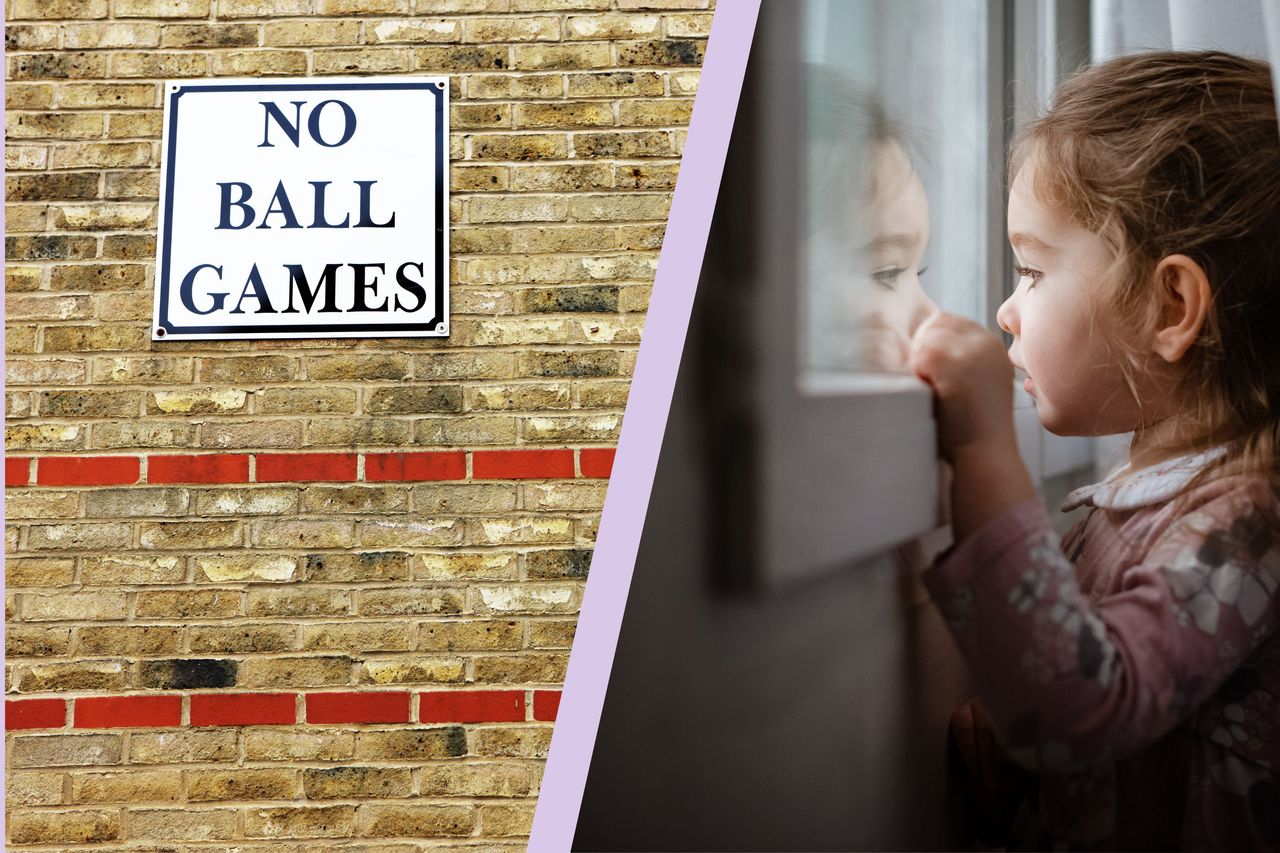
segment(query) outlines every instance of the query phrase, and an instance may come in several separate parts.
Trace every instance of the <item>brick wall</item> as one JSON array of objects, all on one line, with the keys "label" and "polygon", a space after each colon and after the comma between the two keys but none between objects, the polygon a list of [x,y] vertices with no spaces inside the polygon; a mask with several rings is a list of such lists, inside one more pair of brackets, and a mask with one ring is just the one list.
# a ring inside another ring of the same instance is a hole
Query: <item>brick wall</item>
[{"label": "brick wall", "polygon": [[[7,0],[6,744],[8,846],[86,844],[88,850],[395,851],[521,847],[528,832],[709,25],[705,0]],[[451,75],[452,334],[448,339],[150,342],[162,80],[179,77],[362,74]]]}]

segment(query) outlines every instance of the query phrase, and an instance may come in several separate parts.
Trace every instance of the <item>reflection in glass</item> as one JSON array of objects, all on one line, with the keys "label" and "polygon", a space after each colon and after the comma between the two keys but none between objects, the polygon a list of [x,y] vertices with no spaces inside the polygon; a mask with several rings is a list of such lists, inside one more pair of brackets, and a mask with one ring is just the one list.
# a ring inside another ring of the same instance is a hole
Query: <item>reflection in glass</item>
[{"label": "reflection in glass", "polygon": [[804,146],[803,253],[799,287],[801,388],[814,389],[855,374],[906,371],[910,334],[937,307],[979,320],[987,275],[985,259],[988,224],[973,213],[985,208],[986,181],[987,106],[980,58],[985,44],[984,7],[978,0],[877,2],[873,0],[806,0],[803,6]]}]

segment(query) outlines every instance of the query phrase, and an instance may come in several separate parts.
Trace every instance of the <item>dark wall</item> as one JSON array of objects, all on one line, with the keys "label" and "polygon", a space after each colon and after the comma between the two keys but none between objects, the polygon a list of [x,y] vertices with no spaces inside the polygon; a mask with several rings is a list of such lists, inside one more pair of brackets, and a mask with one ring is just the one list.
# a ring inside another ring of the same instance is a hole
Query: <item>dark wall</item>
[{"label": "dark wall", "polygon": [[967,697],[967,677],[949,636],[912,574],[901,571],[889,553],[798,588],[733,596],[717,591],[710,581],[720,557],[708,533],[712,526],[707,459],[715,439],[702,429],[703,301],[698,301],[663,445],[575,840],[579,850],[940,849],[959,843],[947,777],[946,727],[950,712]]}]

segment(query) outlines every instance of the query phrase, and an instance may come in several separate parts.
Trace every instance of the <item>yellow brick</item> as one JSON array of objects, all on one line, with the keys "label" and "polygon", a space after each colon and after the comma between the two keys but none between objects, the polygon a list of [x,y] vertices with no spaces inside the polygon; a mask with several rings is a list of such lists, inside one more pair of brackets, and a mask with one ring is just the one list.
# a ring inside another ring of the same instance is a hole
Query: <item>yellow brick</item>
[{"label": "yellow brick", "polygon": [[306,46],[354,44],[358,42],[360,23],[356,21],[288,21],[267,23],[264,28],[265,43],[269,46]]},{"label": "yellow brick", "polygon": [[604,68],[612,64],[611,48],[609,44],[588,42],[574,45],[544,45],[540,44],[518,45],[514,47],[513,69],[524,71],[531,71],[561,69],[570,70]]},{"label": "yellow brick", "polygon": [[661,19],[656,15],[636,15],[609,14],[605,15],[571,15],[566,20],[566,38],[577,40],[606,40],[660,35]]},{"label": "yellow brick", "polygon": [[516,105],[515,118],[515,126],[519,128],[547,128],[606,127],[614,125],[615,121],[612,107],[608,103],[596,102],[579,103],[524,103]]},{"label": "yellow brick", "polygon": [[[114,15],[118,18],[204,18],[210,15],[211,0],[114,0]],[[219,11],[224,14],[222,7],[228,3],[224,0]]]},{"label": "yellow brick", "polygon": [[237,809],[203,809],[181,808],[177,809],[134,809],[129,812],[129,834],[131,839],[162,840],[166,841],[181,840],[201,841],[210,840],[226,840],[235,837],[237,821]]},{"label": "yellow brick", "polygon": [[236,51],[215,53],[213,72],[216,76],[244,76],[301,75],[305,74],[307,66],[306,52],[293,50],[258,50],[256,51]]},{"label": "yellow brick", "polygon": [[466,92],[468,99],[498,99],[521,100],[532,98],[542,98],[559,97],[563,94],[564,83],[560,74],[477,74],[465,77]]},{"label": "yellow brick", "polygon": [[269,18],[285,16],[310,14],[315,0],[219,0],[218,11],[220,18]]},{"label": "yellow brick", "polygon": [[7,145],[5,152],[5,167],[7,171],[22,170],[41,170],[46,168],[48,160],[48,150],[47,146],[27,145]]},{"label": "yellow brick", "polygon": [[666,35],[670,38],[704,38],[709,36],[713,17],[711,13],[687,13],[669,15],[665,16],[665,25]]},{"label": "yellow brick", "polygon": [[391,659],[381,660],[365,659],[359,677],[362,683],[384,685],[438,683],[462,683],[465,679],[465,661],[461,658],[408,658],[400,656]]},{"label": "yellow brick", "polygon": [[66,84],[58,89],[58,99],[61,106],[69,108],[88,108],[155,107],[157,102],[158,86],[152,83],[98,83],[80,84]]},{"label": "yellow brick", "polygon": [[[9,51],[50,50],[58,48],[59,33],[62,28],[58,25],[35,25],[10,23],[5,27],[6,47]],[[66,26],[69,33],[73,26]]]},{"label": "yellow brick", "polygon": [[512,123],[512,110],[509,104],[455,104],[450,106],[450,128],[454,130],[510,127]]},{"label": "yellow brick", "polygon": [[561,33],[560,19],[555,16],[468,18],[464,20],[464,41],[474,43],[502,43],[536,41],[558,41]]},{"label": "yellow brick", "polygon": [[239,768],[233,771],[221,770],[192,770],[187,772],[187,800],[192,801],[253,800],[293,799],[299,796],[300,789],[298,771],[285,768]]},{"label": "yellow brick", "polygon": [[696,94],[700,77],[700,71],[681,71],[669,73],[670,93],[674,96],[691,96]]},{"label": "yellow brick", "polygon": [[460,41],[462,34],[462,23],[456,19],[409,19],[374,21],[366,23],[366,33],[370,43],[447,43]]},{"label": "yellow brick", "polygon": [[[43,205],[5,205],[5,222],[7,233],[22,233],[41,232],[45,230],[48,219],[47,214],[47,207]],[[6,315],[15,319],[11,308]]]},{"label": "yellow brick", "polygon": [[457,47],[423,47],[414,49],[415,69],[428,74],[451,74],[469,71],[492,71],[510,68],[510,48],[503,46],[459,46]]},{"label": "yellow brick", "polygon": [[410,50],[401,48],[364,48],[316,51],[314,55],[314,72],[320,74],[392,73],[409,71],[413,66],[413,56]]},{"label": "yellow brick", "polygon": [[102,115],[85,113],[10,113],[5,116],[6,132],[10,139],[88,139],[102,136],[105,125]]},{"label": "yellow brick", "polygon": [[30,84],[7,82],[5,86],[5,100],[7,109],[47,109],[52,107],[54,90],[52,84]]},{"label": "yellow brick", "polygon": [[108,17],[108,0],[14,0],[12,7],[12,16],[14,20],[37,19],[91,19]]},{"label": "yellow brick", "polygon": [[132,48],[155,47],[159,46],[160,30],[156,24],[146,23],[112,23],[104,24],[68,25],[63,28],[63,49],[108,48]]},{"label": "yellow brick", "polygon": [[201,77],[208,73],[208,61],[206,56],[196,53],[134,53],[115,53],[111,59],[111,69],[113,76],[127,78],[144,77],[155,78]]},{"label": "yellow brick", "polygon": [[54,169],[146,166],[152,163],[152,144],[143,142],[128,142],[124,143],[75,143],[55,145],[53,149],[52,165]]},{"label": "yellow brick", "polygon": [[[107,135],[111,138],[133,138],[160,139],[163,115],[160,111],[110,114]],[[106,175],[105,197],[131,197],[154,198],[158,196],[158,174],[117,172]]]},{"label": "yellow brick", "polygon": [[371,804],[360,809],[361,826],[360,835],[377,838],[394,837],[433,838],[439,837],[466,836],[472,835],[476,825],[474,808],[470,806],[440,805],[387,805]]},{"label": "yellow brick", "polygon": [[317,11],[322,15],[359,15],[382,14],[403,14],[408,12],[410,7],[410,0],[318,0],[319,7]]},{"label": "yellow brick", "polygon": [[22,845],[68,843],[80,844],[110,842],[121,838],[120,818],[117,811],[58,810],[57,812],[18,812],[7,818],[9,838],[13,843]]},{"label": "yellow brick", "polygon": [[71,773],[71,802],[83,804],[127,803],[139,801],[180,801],[182,797],[182,780],[180,770],[131,770],[126,772],[92,773]]},{"label": "yellow brick", "polygon": [[481,805],[479,809],[482,835],[503,837],[514,836],[525,836],[530,833],[532,824],[534,807],[521,805]]}]

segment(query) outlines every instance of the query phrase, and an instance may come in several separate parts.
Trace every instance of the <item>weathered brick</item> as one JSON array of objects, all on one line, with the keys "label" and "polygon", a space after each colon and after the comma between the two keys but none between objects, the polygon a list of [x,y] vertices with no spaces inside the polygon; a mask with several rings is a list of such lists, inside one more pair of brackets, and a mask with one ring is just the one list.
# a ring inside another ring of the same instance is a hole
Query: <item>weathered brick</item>
[{"label": "weathered brick", "polygon": [[534,810],[533,806],[515,805],[481,805],[478,810],[480,815],[481,831],[484,835],[493,837],[526,836],[531,832]]},{"label": "weathered brick", "polygon": [[[554,159],[565,159],[569,152],[568,138],[563,134],[529,133],[496,134],[476,134],[471,139],[472,157],[477,160],[518,161]],[[471,221],[487,221],[482,219],[474,219]],[[511,199],[513,203],[520,199]]]},{"label": "weathered brick", "polygon": [[367,761],[417,761],[457,757],[467,754],[467,741],[465,731],[460,725],[434,728],[361,731],[355,758]]},{"label": "weathered brick", "polygon": [[182,799],[182,780],[180,770],[146,770],[133,769],[123,772],[91,773],[71,773],[71,802],[79,804],[95,804],[128,803],[140,801],[164,801],[177,802]]},{"label": "weathered brick", "polygon": [[283,382],[299,378],[299,360],[292,357],[277,355],[248,355],[246,356],[226,356],[203,358],[198,359],[198,373],[201,381],[213,383]]},{"label": "weathered brick", "polygon": [[[352,758],[355,748],[355,732],[347,730],[312,731],[297,730],[248,729],[244,734],[244,748],[246,761],[340,761]],[[368,734],[362,732],[362,738]]]},{"label": "weathered brick", "polygon": [[20,735],[12,737],[11,766],[15,768],[38,768],[115,765],[121,763],[122,739],[118,734],[95,734],[89,735],[74,734],[70,735]]},{"label": "weathered brick", "polygon": [[322,74],[396,73],[410,71],[413,67],[414,59],[412,51],[406,48],[380,48],[362,47],[364,48],[333,50],[317,50],[314,54],[314,73]]},{"label": "weathered brick", "polygon": [[390,684],[437,683],[462,683],[465,678],[465,661],[461,658],[400,658],[385,660],[365,660],[359,676],[362,682],[382,685]]},{"label": "weathered brick", "polygon": [[179,550],[223,548],[241,544],[243,532],[240,523],[231,521],[179,521],[175,522],[145,522],[140,525],[140,542],[143,548],[161,550]]},{"label": "weathered brick", "polygon": [[6,115],[6,134],[11,139],[87,139],[101,137],[105,128],[104,118],[101,114],[68,112],[51,112],[49,113],[10,113]]},{"label": "weathered brick", "polygon": [[144,591],[137,594],[136,615],[140,618],[183,619],[195,617],[212,618],[227,618],[243,614],[241,593],[235,590],[191,590],[169,591]]},{"label": "weathered brick", "polygon": [[358,608],[361,616],[453,614],[462,612],[465,602],[465,596],[461,590],[417,587],[368,590],[360,590]]},{"label": "weathered brick", "polygon": [[466,77],[466,94],[469,99],[491,99],[522,100],[532,98],[542,98],[561,97],[564,87],[562,75],[556,74],[476,74]]},{"label": "weathered brick", "polygon": [[355,541],[355,528],[353,522],[339,520],[317,519],[284,519],[255,521],[251,530],[251,540],[260,547],[329,548],[340,548],[352,546]]},{"label": "weathered brick", "polygon": [[26,771],[9,774],[6,780],[6,802],[10,807],[19,806],[57,805],[62,802],[63,786],[63,777],[61,773],[49,772]]},{"label": "weathered brick", "polygon": [[262,624],[243,626],[192,626],[188,629],[190,652],[200,654],[244,654],[266,652],[280,652],[293,650],[297,642],[298,627],[289,625]]},{"label": "weathered brick", "polygon": [[87,626],[77,627],[74,632],[74,646],[77,654],[94,655],[153,655],[176,654],[182,651],[182,627],[172,626],[125,625],[121,626]]},{"label": "weathered brick", "polygon": [[571,648],[577,624],[575,620],[537,620],[530,623],[530,648],[563,649]]},{"label": "weathered brick", "polygon": [[529,795],[532,782],[530,770],[525,766],[495,763],[440,767],[424,767],[418,773],[420,796],[441,797],[522,797]]},{"label": "weathered brick", "polygon": [[442,621],[421,623],[418,636],[417,649],[421,651],[475,651],[516,650],[522,646],[521,628],[517,621]]},{"label": "weathered brick", "polygon": [[525,555],[525,566],[528,577],[536,579],[555,578],[586,578],[593,553],[590,549],[572,549],[558,550],[531,551]]},{"label": "weathered brick", "polygon": [[410,520],[368,520],[357,523],[361,545],[375,547],[422,547],[456,545],[461,543],[465,525],[460,519],[427,517]]},{"label": "weathered brick", "polygon": [[5,427],[6,445],[9,450],[70,450],[83,448],[85,444],[85,427],[74,425],[14,425]]},{"label": "weathered brick", "polygon": [[88,446],[99,449],[188,447],[195,443],[195,426],[183,423],[125,421],[116,423],[106,422],[93,424]]},{"label": "weathered brick", "polygon": [[455,47],[422,47],[413,49],[415,69],[428,74],[451,74],[470,71],[490,71],[510,68],[509,48],[488,46],[457,46]]},{"label": "weathered brick", "polygon": [[441,43],[457,42],[461,39],[462,25],[458,19],[439,18],[437,19],[402,19],[375,21],[366,23],[366,34],[370,43]]},{"label": "weathered brick", "polygon": [[306,445],[315,447],[392,446],[403,446],[411,441],[413,427],[410,422],[403,420],[362,416],[356,419],[348,418],[323,418],[306,421]]},{"label": "weathered brick", "polygon": [[501,655],[477,657],[474,662],[474,680],[478,683],[544,683],[559,684],[563,683],[568,658],[566,654],[528,652],[520,655]]},{"label": "weathered brick", "polygon": [[278,555],[251,553],[199,556],[192,557],[197,582],[227,583],[236,581],[259,582],[285,582],[294,580],[296,569],[296,558],[288,555]]},{"label": "weathered brick", "polygon": [[105,55],[84,52],[66,53],[47,53],[18,54],[10,56],[8,64],[8,80],[71,79],[87,79],[102,78],[106,76],[107,60]]},{"label": "weathered brick", "polygon": [[621,409],[625,407],[629,394],[629,383],[624,381],[606,381],[602,382],[589,382],[578,383],[575,389],[577,395],[576,406],[583,409],[605,408],[614,409]]},{"label": "weathered brick", "polygon": [[342,623],[302,626],[302,648],[309,651],[349,651],[353,652],[390,651],[409,651],[412,647],[411,636],[402,622],[380,622],[376,623]]},{"label": "weathered brick", "polygon": [[203,423],[199,428],[199,446],[228,449],[235,448],[279,448],[294,449],[302,443],[302,424],[296,421],[262,420],[247,420],[236,422]]},{"label": "weathered brick", "polygon": [[660,35],[661,19],[658,15],[607,14],[605,15],[571,15],[566,18],[566,38],[574,40],[607,40]]},{"label": "weathered brick", "polygon": [[152,764],[226,762],[235,761],[237,756],[237,732],[232,730],[188,729],[163,732],[137,732],[130,735],[128,760],[132,764]]},{"label": "weathered brick", "polygon": [[471,806],[437,805],[386,805],[370,804],[360,809],[361,835],[371,837],[408,837],[423,838],[467,836],[472,834],[476,826],[475,812]]},{"label": "weathered brick", "polygon": [[228,687],[237,685],[237,671],[252,661],[241,662],[231,659],[206,659],[185,658],[181,659],[141,661],[136,668],[137,685],[142,688],[165,690],[183,690]]},{"label": "weathered brick", "polygon": [[407,552],[367,552],[355,554],[312,554],[307,556],[305,563],[307,581],[322,583],[375,581],[380,580],[405,580],[409,576]]},{"label": "weathered brick", "polygon": [[[211,0],[115,0],[113,10],[116,18],[205,18],[210,14]],[[225,7],[231,6],[231,0],[223,0],[218,11],[226,15]]]},{"label": "weathered brick", "polygon": [[504,586],[484,586],[475,588],[476,613],[519,613],[536,614],[576,612],[579,601],[577,588],[569,584],[520,584]]},{"label": "weathered brick", "polygon": [[306,21],[279,21],[267,23],[263,29],[265,44],[269,46],[315,46],[353,44],[358,43],[360,26],[359,21],[323,20],[310,20]]},{"label": "weathered brick", "polygon": [[409,796],[412,788],[411,770],[407,768],[350,767],[316,768],[304,770],[302,782],[306,798],[313,800],[336,799],[358,799],[403,798]]},{"label": "weathered brick", "polygon": [[[35,50],[45,50],[56,49],[58,45],[60,27],[56,25],[37,25],[8,23],[5,28],[5,49],[9,52]],[[64,25],[67,31],[78,28],[73,25],[68,26]]]},{"label": "weathered brick", "polygon": [[508,128],[512,126],[512,108],[505,104],[452,104],[450,108],[450,130],[498,128]]},{"label": "weathered brick", "polygon": [[313,387],[291,388],[278,387],[261,390],[255,393],[255,412],[259,414],[355,414],[357,397],[355,389]]},{"label": "weathered brick", "polygon": [[16,669],[17,691],[28,693],[71,691],[120,691],[126,687],[126,675],[123,662],[115,661],[68,661],[37,664]]},{"label": "weathered brick", "polygon": [[247,392],[232,388],[212,387],[204,388],[188,388],[177,391],[159,391],[152,394],[147,401],[147,410],[149,414],[198,414],[246,411]]},{"label": "weathered brick", "polygon": [[474,754],[479,756],[494,757],[545,758],[549,750],[552,731],[552,726],[538,726],[536,727],[506,727],[481,729],[475,734]]},{"label": "weathered brick", "polygon": [[365,411],[374,414],[407,414],[461,412],[463,407],[463,398],[462,387],[458,385],[441,385],[437,386],[411,386],[375,390],[366,398]]},{"label": "weathered brick", "polygon": [[[188,52],[178,53],[156,52],[115,53],[111,59],[112,76],[123,78],[167,78],[200,77],[208,74],[209,58],[202,54]],[[148,103],[137,106],[148,106],[152,104]]]},{"label": "weathered brick", "polygon": [[[13,260],[84,259],[92,257],[96,249],[96,241],[93,237],[81,236],[47,235],[5,237],[6,257]],[[51,333],[62,329],[49,329]]]},{"label": "weathered brick", "polygon": [[182,808],[178,809],[131,809],[129,813],[129,837],[143,840],[184,841],[225,840],[236,837],[237,809],[204,809]]},{"label": "weathered brick", "polygon": [[60,810],[56,812],[20,812],[10,815],[7,821],[10,840],[15,844],[88,843],[97,843],[113,841],[121,838],[120,814],[110,811]]},{"label": "weathered brick", "polygon": [[250,588],[248,595],[247,616],[335,616],[348,614],[350,593],[345,591],[320,588],[311,589],[303,588]]},{"label": "weathered brick", "polygon": [[251,24],[221,24],[199,23],[197,24],[166,24],[162,26],[161,47],[205,47],[209,48],[258,46],[258,27]]},{"label": "weathered brick", "polygon": [[47,525],[33,525],[28,532],[28,547],[33,550],[87,550],[116,549],[128,547],[132,543],[133,533],[132,525],[123,523],[68,523]]},{"label": "weathered brick", "polygon": [[74,578],[75,564],[74,558],[42,557],[19,557],[11,554],[6,561],[4,575],[6,585],[21,587],[52,587],[70,584]]},{"label": "weathered brick", "polygon": [[298,772],[287,768],[240,768],[234,771],[216,770],[192,770],[187,773],[187,799],[194,802],[205,801],[289,799],[298,796]]},{"label": "weathered brick", "polygon": [[71,628],[22,625],[8,625],[5,632],[5,653],[8,658],[66,656],[70,651]]},{"label": "weathered brick", "polygon": [[217,76],[262,76],[305,75],[307,68],[307,54],[300,50],[253,50],[251,51],[229,51],[215,53],[213,57],[213,73]]},{"label": "weathered brick", "polygon": [[[450,171],[451,192],[504,191],[509,189],[509,176],[511,169],[507,166],[480,165],[476,166],[454,165]],[[504,251],[508,245],[503,239],[505,233],[496,229],[453,229],[450,238],[452,251],[455,255],[491,251]],[[494,117],[502,117],[503,111],[494,111]],[[489,237],[488,242],[482,241],[483,237]]]},{"label": "weathered brick", "polygon": [[539,44],[516,45],[513,49],[514,55],[512,67],[519,71],[571,70],[605,68],[612,64],[611,49],[608,44],[585,42],[571,45]]},{"label": "weathered brick", "polygon": [[72,519],[77,517],[79,509],[79,494],[75,492],[40,491],[10,492],[5,495],[5,516],[11,520],[27,519]]},{"label": "weathered brick", "polygon": [[146,267],[136,264],[92,264],[58,265],[52,267],[50,275],[50,286],[52,290],[77,291],[129,290],[144,287],[146,279]]},{"label": "weathered brick", "polygon": [[347,656],[307,656],[303,657],[279,657],[271,659],[247,659],[240,663],[239,685],[252,688],[289,687],[296,688],[340,685],[352,683],[353,669],[352,659]]}]

